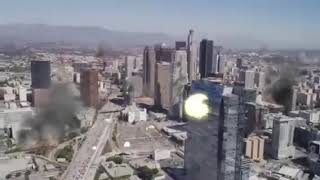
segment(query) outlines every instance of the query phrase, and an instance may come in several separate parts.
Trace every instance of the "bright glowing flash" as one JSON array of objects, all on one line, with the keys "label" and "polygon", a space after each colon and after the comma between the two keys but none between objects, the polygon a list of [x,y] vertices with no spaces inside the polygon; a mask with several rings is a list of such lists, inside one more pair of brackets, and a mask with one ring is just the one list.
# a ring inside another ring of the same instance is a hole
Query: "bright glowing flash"
[{"label": "bright glowing flash", "polygon": [[209,114],[209,106],[204,101],[208,100],[208,98],[206,95],[202,94],[193,94],[185,101],[184,108],[187,115],[198,120],[200,120]]}]

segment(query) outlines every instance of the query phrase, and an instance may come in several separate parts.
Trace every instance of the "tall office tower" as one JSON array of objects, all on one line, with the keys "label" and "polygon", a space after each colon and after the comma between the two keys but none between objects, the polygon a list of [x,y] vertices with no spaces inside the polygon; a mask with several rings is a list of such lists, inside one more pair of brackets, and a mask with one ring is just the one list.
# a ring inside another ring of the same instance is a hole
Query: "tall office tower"
[{"label": "tall office tower", "polygon": [[154,48],[155,52],[155,56],[156,62],[162,62],[162,61],[171,63],[173,60],[175,49],[173,48],[167,47],[166,45],[162,44],[156,44]]},{"label": "tall office tower", "polygon": [[204,94],[208,97],[208,104],[210,109],[210,113],[207,118],[201,121],[191,120],[187,118],[188,123],[186,127],[188,139],[186,140],[184,157],[185,159],[185,167],[186,177],[183,179],[190,180],[197,180],[195,179],[207,180],[218,179],[218,168],[222,165],[218,155],[219,150],[223,146],[221,145],[222,139],[220,138],[221,134],[219,131],[220,127],[221,127],[219,119],[219,113],[223,95],[224,87],[223,85],[206,80],[197,80],[192,83],[190,88],[189,95],[195,94],[199,93]]},{"label": "tall office tower", "polygon": [[184,86],[188,83],[187,64],[187,56],[186,51],[182,50],[177,50],[175,53],[174,61],[172,63],[172,83],[171,98],[171,106],[169,111],[169,115],[172,117],[177,118],[177,117],[182,118],[183,94],[184,90]]},{"label": "tall office tower", "polygon": [[85,105],[91,107],[97,107],[99,98],[98,89],[98,71],[96,70],[90,69],[86,69],[81,72],[80,91],[81,97]]},{"label": "tall office tower", "polygon": [[222,107],[220,110],[219,120],[220,122],[220,126],[219,133],[223,136],[222,141],[218,146],[222,146],[221,150],[220,147],[218,153],[218,158],[221,163],[220,165],[218,178],[216,179],[223,180],[238,180],[241,175],[241,166],[242,144],[242,126],[240,121],[243,121],[240,114],[245,112],[240,112],[241,108],[240,102],[238,96],[234,94],[228,94],[223,96]]},{"label": "tall office tower", "polygon": [[217,57],[217,61],[216,63],[218,64],[216,64],[218,68],[217,68],[215,73],[218,74],[224,74],[224,69],[225,65],[224,56],[223,56],[219,53]]},{"label": "tall office tower", "polygon": [[169,110],[170,106],[170,95],[172,87],[172,80],[171,82],[172,74],[172,67],[171,63],[166,62],[162,61],[163,62],[158,62],[156,66],[156,73],[157,71],[156,78],[156,84],[154,100],[155,101],[155,105],[164,109]]},{"label": "tall office tower", "polygon": [[239,57],[236,61],[236,67],[240,69],[242,68],[242,59],[240,58]]},{"label": "tall office tower", "polygon": [[193,35],[194,31],[190,29],[187,41],[187,55],[188,73],[188,78],[189,82],[193,82],[191,81],[196,80],[197,72],[197,56],[196,49],[195,45],[193,41]]},{"label": "tall office tower", "polygon": [[265,73],[261,71],[257,71],[259,72],[255,72],[255,79],[254,79],[256,87],[257,87],[259,91],[263,91],[263,90],[265,86]]},{"label": "tall office tower", "polygon": [[208,74],[214,73],[213,70],[213,41],[211,40],[203,39],[200,44],[200,60],[199,65],[200,77],[203,78],[207,77],[210,75]]},{"label": "tall office tower", "polygon": [[268,109],[263,106],[259,105],[254,102],[249,102],[245,104],[245,105],[247,112],[247,123],[245,123],[246,127],[245,128],[244,137],[246,137],[256,130],[260,130],[264,129],[264,125],[263,120],[264,122],[264,116],[268,111]]},{"label": "tall office tower", "polygon": [[175,44],[175,49],[178,50],[186,50],[187,46],[187,43],[184,41],[176,41]]},{"label": "tall office tower", "polygon": [[50,61],[31,61],[31,78],[32,83],[31,88],[32,86],[33,103],[32,103],[34,107],[40,107],[48,105],[50,100],[49,95],[49,90],[51,83],[51,78],[50,76],[51,72],[50,65]]},{"label": "tall office tower", "polygon": [[132,77],[132,75],[134,71],[135,61],[135,57],[133,56],[126,56],[125,59],[125,65],[126,77],[128,78]]},{"label": "tall office tower", "polygon": [[47,89],[50,87],[51,81],[50,72],[51,74],[50,65],[50,61],[31,61],[31,71],[32,81],[32,85],[31,85],[33,89]]},{"label": "tall office tower", "polygon": [[273,158],[277,159],[281,159],[291,157],[293,157],[295,152],[295,148],[293,144],[294,131],[295,127],[295,119],[282,115],[284,116],[280,116],[276,117],[273,121],[272,138],[272,154]]},{"label": "tall office tower", "polygon": [[221,56],[222,46],[214,46],[213,49],[213,57],[212,68],[211,73],[218,74],[223,74],[224,72],[224,59],[222,55]]},{"label": "tall office tower", "polygon": [[294,111],[296,110],[296,106],[297,102],[298,91],[297,87],[294,86],[292,89],[292,91],[290,95],[289,107],[289,111]]},{"label": "tall office tower", "polygon": [[145,96],[152,97],[152,98],[154,97],[156,78],[156,59],[155,52],[154,48],[150,47],[146,47],[144,50],[143,63],[143,91]]},{"label": "tall office tower", "polygon": [[74,72],[80,73],[83,69],[86,69],[90,67],[92,65],[87,62],[73,62],[73,65],[72,65],[74,69]]},{"label": "tall office tower", "polygon": [[245,89],[254,89],[255,87],[254,83],[255,73],[253,70],[248,70],[246,71],[245,72],[245,82],[244,80],[245,84]]}]

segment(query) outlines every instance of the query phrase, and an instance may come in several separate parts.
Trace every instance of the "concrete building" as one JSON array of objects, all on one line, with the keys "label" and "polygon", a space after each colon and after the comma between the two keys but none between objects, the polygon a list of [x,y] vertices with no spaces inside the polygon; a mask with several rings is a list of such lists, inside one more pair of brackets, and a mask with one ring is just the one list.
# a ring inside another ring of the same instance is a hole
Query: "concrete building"
[{"label": "concrete building", "polygon": [[87,62],[74,62],[72,65],[74,69],[74,72],[79,73],[81,73],[82,70],[90,68],[91,65]]},{"label": "concrete building", "polygon": [[289,111],[295,111],[296,109],[298,94],[298,89],[295,87],[293,87],[292,92],[290,96]]},{"label": "concrete building", "polygon": [[125,59],[125,65],[126,77],[128,78],[132,77],[134,70],[135,61],[135,57],[133,56],[126,56]]},{"label": "concrete building", "polygon": [[155,49],[155,54],[156,62],[162,62],[162,61],[170,63],[173,61],[175,49],[170,47],[168,47],[164,44],[157,44],[156,46],[155,44],[154,51]]},{"label": "concrete building", "polygon": [[171,99],[172,81],[171,82],[172,76],[172,67],[171,63],[165,62],[161,62],[157,63],[157,79],[156,86],[155,90],[156,90],[154,98],[155,102],[155,106],[156,105],[163,108],[164,109],[169,110],[169,109],[171,106]]},{"label": "concrete building", "polygon": [[205,78],[209,76],[210,74],[215,73],[215,71],[213,65],[213,47],[214,45],[212,40],[203,39],[200,44],[200,51],[199,68],[200,76],[201,78]]},{"label": "concrete building", "polygon": [[31,64],[31,72],[32,86],[31,84],[32,89],[33,99],[33,106],[38,108],[44,106],[48,104],[50,99],[49,94],[49,90],[51,83],[51,74],[50,61],[32,61]]},{"label": "concrete building", "polygon": [[0,111],[0,128],[6,128],[11,129],[13,138],[18,138],[18,134],[20,130],[24,128],[23,125],[24,120],[30,118],[32,118],[33,114],[33,110],[29,107],[27,108],[8,109],[4,109]]},{"label": "concrete building", "polygon": [[193,82],[192,81],[197,79],[198,68],[197,63],[197,58],[196,47],[194,43],[193,37],[194,31],[192,30],[190,30],[188,35],[187,44],[187,66],[188,78],[189,82]]},{"label": "concrete building", "polygon": [[240,69],[242,68],[243,64],[242,63],[242,59],[241,58],[237,58],[236,63],[236,67]]},{"label": "concrete building", "polygon": [[245,89],[254,89],[255,87],[254,80],[255,76],[255,72],[252,70],[246,70],[245,73],[245,82],[244,80],[245,85]]},{"label": "concrete building", "polygon": [[268,112],[267,108],[253,102],[250,102],[245,104],[247,113],[246,125],[245,130],[245,137],[257,130],[261,130],[265,128],[264,125],[264,115]]},{"label": "concrete building", "polygon": [[297,95],[297,100],[298,104],[309,106],[311,106],[312,102],[312,95],[314,94],[307,92],[299,92]]},{"label": "concrete building", "polygon": [[258,90],[262,92],[265,86],[265,73],[261,71],[257,71],[259,72],[255,72],[255,80],[254,78],[255,85],[258,89]]},{"label": "concrete building", "polygon": [[26,102],[27,100],[27,89],[23,87],[20,86],[18,89],[19,101],[22,102]]},{"label": "concrete building", "polygon": [[34,107],[41,108],[46,106],[49,105],[50,101],[50,90],[48,89],[32,89],[33,102],[32,104]]},{"label": "concrete building", "polygon": [[91,107],[96,107],[98,104],[99,99],[98,84],[98,71],[97,71],[93,69],[86,69],[81,72],[80,92],[81,96],[81,97],[85,105]]},{"label": "concrete building", "polygon": [[128,122],[131,123],[142,121],[146,121],[147,119],[147,110],[145,108],[141,109],[137,107],[135,103],[134,102],[131,106],[127,106],[125,110],[122,112],[127,115],[128,118],[127,119]]},{"label": "concrete building", "polygon": [[175,49],[178,50],[186,50],[187,46],[187,45],[186,41],[176,41],[175,44]]},{"label": "concrete building", "polygon": [[299,117],[301,117],[305,119],[307,119],[305,120],[309,123],[315,124],[315,125],[320,123],[320,110],[318,109],[315,109],[311,110],[305,110],[299,111]]},{"label": "concrete building", "polygon": [[104,170],[107,174],[110,179],[111,180],[123,179],[126,178],[126,179],[132,177],[134,173],[134,171],[130,166],[130,165],[122,163],[123,164],[116,164],[112,161],[107,161],[109,162],[104,162],[103,161],[102,166]]},{"label": "concrete building", "polygon": [[293,144],[294,133],[295,123],[295,119],[287,116],[282,115],[275,118],[273,122],[272,135],[272,156],[276,159],[281,159],[290,157],[294,157],[295,149],[294,145]]},{"label": "concrete building", "polygon": [[170,95],[171,102],[171,106],[169,110],[169,115],[172,117],[178,117],[182,118],[183,94],[184,90],[184,86],[188,83],[187,64],[187,56],[186,52],[182,50],[179,50],[175,52],[174,62],[173,60],[172,65],[172,89]]},{"label": "concrete building", "polygon": [[156,78],[156,59],[155,52],[154,48],[150,47],[146,47],[144,50],[143,63],[143,87],[144,95],[148,97],[152,97],[153,98],[155,94]]},{"label": "concrete building", "polygon": [[143,94],[143,79],[141,75],[139,74],[133,76],[132,77],[127,79],[127,83],[133,88],[133,98],[141,97]]},{"label": "concrete building", "polygon": [[265,139],[262,137],[258,137],[260,136],[252,135],[254,136],[250,136],[246,139],[245,140],[246,145],[245,148],[245,156],[250,159],[260,162],[260,161],[264,160],[264,149]]}]

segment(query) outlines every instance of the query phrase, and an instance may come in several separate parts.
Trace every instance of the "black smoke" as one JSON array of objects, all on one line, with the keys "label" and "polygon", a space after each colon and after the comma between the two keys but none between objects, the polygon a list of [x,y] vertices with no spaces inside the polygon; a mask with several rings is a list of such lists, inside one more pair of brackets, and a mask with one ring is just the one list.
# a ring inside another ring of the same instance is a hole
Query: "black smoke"
[{"label": "black smoke", "polygon": [[278,104],[283,105],[285,109],[285,113],[288,113],[290,110],[290,108],[292,100],[293,88],[296,82],[296,68],[295,68],[291,66],[287,66],[282,68],[281,68],[278,79],[274,81],[271,85],[270,92],[271,95],[273,100]]},{"label": "black smoke", "polygon": [[24,126],[25,129],[20,132],[18,139],[19,143],[28,145],[35,144],[40,141],[49,143],[58,142],[65,137],[66,133],[72,130],[80,127],[80,122],[76,117],[75,119],[75,114],[79,108],[80,102],[76,100],[71,88],[68,84],[54,84],[50,90],[50,101],[48,105],[42,108],[40,108],[34,117],[25,121]]}]

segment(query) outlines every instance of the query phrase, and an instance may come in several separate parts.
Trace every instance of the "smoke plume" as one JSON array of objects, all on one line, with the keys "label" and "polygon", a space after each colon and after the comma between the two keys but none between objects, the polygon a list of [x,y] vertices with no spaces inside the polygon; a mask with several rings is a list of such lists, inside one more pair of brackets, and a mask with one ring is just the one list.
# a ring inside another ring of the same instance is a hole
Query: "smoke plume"
[{"label": "smoke plume", "polygon": [[72,92],[71,87],[66,84],[54,84],[50,90],[50,102],[47,106],[40,109],[39,110],[34,117],[25,121],[24,124],[25,129],[19,133],[18,141],[22,144],[29,145],[34,145],[39,142],[45,142],[49,144],[56,143],[64,137],[68,131],[80,127],[80,122],[75,118],[75,114],[80,104],[75,98]]},{"label": "smoke plume", "polygon": [[296,68],[291,66],[287,66],[282,68],[281,67],[278,79],[273,82],[272,82],[269,92],[274,102],[276,102],[276,103],[284,106],[286,112],[290,111],[291,99],[292,99],[293,87],[295,83],[296,72]]}]

